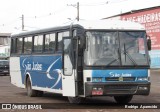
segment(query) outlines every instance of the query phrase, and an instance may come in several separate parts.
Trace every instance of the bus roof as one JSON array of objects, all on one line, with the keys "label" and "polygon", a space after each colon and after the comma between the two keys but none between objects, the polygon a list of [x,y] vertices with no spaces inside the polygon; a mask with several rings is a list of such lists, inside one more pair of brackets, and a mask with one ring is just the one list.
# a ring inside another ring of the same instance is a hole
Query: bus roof
[{"label": "bus roof", "polygon": [[85,28],[83,29],[109,29],[113,30],[111,29],[120,30],[145,30],[145,29],[141,24],[129,21],[115,20],[100,20],[96,21],[82,21],[74,23],[74,24],[78,24],[82,26],[83,27]]},{"label": "bus roof", "polygon": [[133,22],[128,21],[116,20],[100,20],[92,21],[88,21],[82,20],[84,21],[78,21],[66,24],[62,26],[62,25],[58,27],[54,27],[41,29],[32,31],[24,31],[16,34],[12,34],[12,37],[18,36],[22,36],[36,34],[51,32],[56,31],[69,29],[71,26],[74,27],[79,27],[90,30],[96,29],[97,30],[106,30],[104,29],[109,30],[145,30],[145,29],[141,24]]}]

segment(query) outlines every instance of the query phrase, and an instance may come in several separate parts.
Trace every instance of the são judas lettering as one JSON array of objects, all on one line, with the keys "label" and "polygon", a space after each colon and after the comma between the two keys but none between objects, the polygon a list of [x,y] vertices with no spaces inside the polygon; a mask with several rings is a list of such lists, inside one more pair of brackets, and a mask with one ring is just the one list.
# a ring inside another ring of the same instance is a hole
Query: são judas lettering
[{"label": "s\u00e3o judas lettering", "polygon": [[115,73],[111,72],[109,73],[111,77],[131,77],[133,75],[129,73]]},{"label": "s\u00e3o judas lettering", "polygon": [[26,71],[27,70],[38,70],[38,71],[42,70],[42,64],[40,64],[37,62],[35,63],[34,61],[32,64],[28,62],[29,63],[25,64]]}]

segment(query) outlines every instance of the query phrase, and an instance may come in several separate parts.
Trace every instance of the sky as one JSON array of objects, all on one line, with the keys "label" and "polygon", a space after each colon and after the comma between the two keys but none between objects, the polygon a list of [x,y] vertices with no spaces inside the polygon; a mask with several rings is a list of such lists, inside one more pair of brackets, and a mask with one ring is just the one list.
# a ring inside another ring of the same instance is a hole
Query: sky
[{"label": "sky", "polygon": [[136,10],[151,7],[160,5],[160,0],[0,0],[0,33],[9,33],[20,32],[22,29],[22,15],[24,15],[24,30],[34,30],[49,27],[57,26],[62,25],[68,23],[72,21],[76,21],[77,13],[76,5],[78,1],[80,5],[80,20],[96,20],[115,15],[133,10]]}]

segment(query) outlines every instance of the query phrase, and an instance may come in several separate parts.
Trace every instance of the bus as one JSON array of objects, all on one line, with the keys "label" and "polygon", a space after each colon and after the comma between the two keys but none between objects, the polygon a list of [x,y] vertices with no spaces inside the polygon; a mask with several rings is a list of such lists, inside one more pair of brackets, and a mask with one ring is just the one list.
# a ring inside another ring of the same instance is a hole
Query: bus
[{"label": "bus", "polygon": [[133,95],[149,95],[150,89],[150,60],[148,51],[151,49],[151,42],[148,38],[145,30],[143,26],[137,23],[130,22],[117,20],[100,20],[96,21],[84,21],[74,22],[68,25],[43,29],[12,34],[11,39],[10,73],[11,79],[11,83],[16,86],[27,90],[27,95],[31,97],[42,96],[46,92],[57,93],[67,97],[70,103],[81,103],[85,101],[84,99],[89,97],[106,96],[110,96],[114,98],[117,103],[127,103],[131,101]]}]

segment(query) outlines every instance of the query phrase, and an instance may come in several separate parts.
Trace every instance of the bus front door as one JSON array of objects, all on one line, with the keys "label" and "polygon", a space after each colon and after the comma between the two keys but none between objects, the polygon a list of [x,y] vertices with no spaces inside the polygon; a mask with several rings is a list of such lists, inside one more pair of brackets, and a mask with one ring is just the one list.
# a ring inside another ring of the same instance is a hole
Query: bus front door
[{"label": "bus front door", "polygon": [[62,80],[63,96],[67,96],[74,97],[76,95],[75,88],[75,76],[73,70],[73,60],[74,60],[72,44],[72,39],[68,37],[63,37],[63,53],[62,58],[63,68],[62,66],[63,71]]}]

